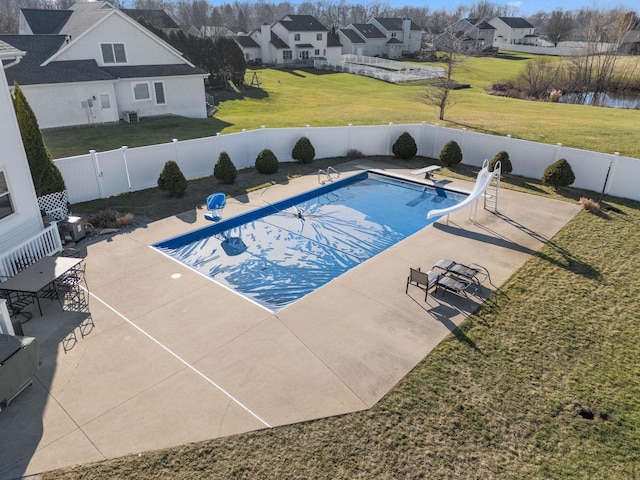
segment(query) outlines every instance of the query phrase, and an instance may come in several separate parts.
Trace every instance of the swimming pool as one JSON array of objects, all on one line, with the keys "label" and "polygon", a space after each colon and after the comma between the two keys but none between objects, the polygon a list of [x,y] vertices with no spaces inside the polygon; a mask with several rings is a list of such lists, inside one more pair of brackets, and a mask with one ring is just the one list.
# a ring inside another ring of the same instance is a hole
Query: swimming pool
[{"label": "swimming pool", "polygon": [[323,186],[306,193],[290,198],[153,245],[159,251],[238,293],[273,312],[278,311],[347,271],[432,223],[435,219],[427,220],[427,212],[436,208],[443,208],[457,204],[465,198],[464,194],[369,171]]}]

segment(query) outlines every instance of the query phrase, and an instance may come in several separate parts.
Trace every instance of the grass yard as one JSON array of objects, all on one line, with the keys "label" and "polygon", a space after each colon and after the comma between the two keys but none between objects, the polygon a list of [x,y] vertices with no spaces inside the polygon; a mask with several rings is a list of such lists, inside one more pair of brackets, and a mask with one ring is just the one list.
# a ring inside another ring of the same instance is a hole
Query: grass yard
[{"label": "grass yard", "polygon": [[[125,124],[52,131],[45,132],[45,141],[55,158],[85,153],[90,149],[105,151],[125,145],[130,147],[168,142],[173,138],[186,139],[259,128],[263,125],[269,127],[300,127],[308,124],[315,126],[396,124],[426,122],[431,124],[439,122],[436,108],[419,103],[418,94],[423,87],[418,83],[395,85],[356,75],[323,71],[257,69],[261,87],[246,87],[241,95],[219,91],[216,96],[219,109],[214,118],[204,119],[169,118],[143,121],[138,124]],[[491,96],[484,89],[493,82],[514,78],[531,58],[523,55],[504,55],[497,58],[471,58],[464,69],[455,78],[461,83],[469,83],[471,88],[454,92],[453,97],[456,103],[447,109],[443,125],[524,139],[608,153],[619,152],[624,156],[640,158],[640,111],[527,101]],[[246,77],[249,84],[254,71],[248,71]]]},{"label": "grass yard", "polygon": [[[202,442],[46,473],[43,480],[136,478],[141,479],[252,479],[295,478],[331,479],[438,478],[551,478],[574,479],[593,478],[624,479],[640,477],[640,346],[639,342],[640,286],[636,279],[640,266],[640,204],[608,198],[607,203],[619,210],[596,214],[583,211],[431,353],[374,407],[367,411]],[[549,191],[534,180],[507,176],[506,185],[547,195]],[[574,202],[585,193],[568,188],[552,195]],[[276,181],[284,182],[297,172],[282,171]],[[246,190],[251,180],[239,178],[252,173],[246,172],[237,177]],[[468,177],[474,173],[463,168],[451,173]]]}]

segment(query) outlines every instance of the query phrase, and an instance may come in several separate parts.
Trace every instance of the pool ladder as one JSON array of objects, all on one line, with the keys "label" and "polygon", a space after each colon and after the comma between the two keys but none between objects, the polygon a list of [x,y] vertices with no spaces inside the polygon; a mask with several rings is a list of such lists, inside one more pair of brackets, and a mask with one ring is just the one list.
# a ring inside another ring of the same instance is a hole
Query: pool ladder
[{"label": "pool ladder", "polygon": [[318,182],[321,186],[328,182],[332,182],[340,177],[340,173],[333,167],[329,166],[326,170],[319,169],[318,174]]}]

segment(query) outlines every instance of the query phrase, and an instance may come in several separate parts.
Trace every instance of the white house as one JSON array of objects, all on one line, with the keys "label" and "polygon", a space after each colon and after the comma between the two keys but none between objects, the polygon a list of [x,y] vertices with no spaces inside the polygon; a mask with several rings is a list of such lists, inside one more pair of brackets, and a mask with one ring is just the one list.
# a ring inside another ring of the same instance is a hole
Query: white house
[{"label": "white house", "polygon": [[316,59],[324,59],[335,63],[339,62],[342,51],[342,47],[336,38],[332,36],[327,28],[311,15],[289,15],[271,25],[263,25],[249,34],[254,43],[250,44],[246,38],[234,37],[242,49],[246,57],[255,55],[255,44],[260,47],[260,57],[248,58],[248,60],[255,60],[260,59],[262,63],[271,64],[284,64],[294,61],[304,61]]},{"label": "white house", "polygon": [[11,68],[25,56],[23,52],[0,40],[0,60],[2,64],[0,71],[0,144],[2,148],[2,154],[0,158],[0,253],[6,253],[40,233],[44,227],[28,163],[22,141],[5,75],[5,69]]},{"label": "white house", "polygon": [[538,37],[535,33],[535,27],[521,17],[496,17],[487,22],[496,29],[494,43],[493,47],[502,48],[506,48],[510,45],[536,45]]},{"label": "white house", "polygon": [[444,33],[434,38],[432,47],[436,50],[450,50],[453,45],[457,51],[466,52],[480,52],[493,46],[496,29],[491,25],[485,21],[475,18],[465,18],[459,20],[452,25],[446,28]]},{"label": "white house", "polygon": [[171,114],[194,118],[206,118],[206,107],[204,81],[208,74],[190,63],[175,49],[106,1],[77,3],[67,10],[22,9],[20,19],[20,35],[0,35],[0,39],[27,53],[22,61],[6,69],[6,77],[10,86],[17,80],[35,113],[41,128],[105,123]]},{"label": "white house", "polygon": [[376,17],[364,24],[351,24],[337,31],[340,42],[343,47],[342,53],[378,57],[383,57],[393,59],[400,58],[409,53],[416,53],[420,51],[422,40],[422,29],[409,19]]}]

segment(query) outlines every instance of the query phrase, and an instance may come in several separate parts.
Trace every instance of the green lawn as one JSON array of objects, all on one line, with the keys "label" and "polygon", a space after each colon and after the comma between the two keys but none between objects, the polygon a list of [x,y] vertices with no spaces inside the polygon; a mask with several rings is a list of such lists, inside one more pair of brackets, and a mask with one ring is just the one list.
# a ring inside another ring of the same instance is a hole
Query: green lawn
[{"label": "green lawn", "polygon": [[[101,151],[126,146],[133,147],[148,144],[170,142],[172,138],[186,139],[259,128],[263,125],[269,127],[331,126],[352,124],[363,125],[418,123],[422,121],[471,130],[554,144],[561,143],[567,146],[608,153],[619,152],[625,156],[640,158],[640,111],[613,109],[528,101],[491,96],[484,89],[493,82],[514,78],[531,57],[505,55],[497,58],[475,58],[468,61],[465,70],[456,75],[456,81],[470,84],[472,88],[453,92],[455,104],[447,110],[444,123],[438,121],[436,108],[419,103],[418,94],[423,87],[418,83],[395,85],[372,79],[349,74],[320,71],[294,71],[270,69],[257,70],[261,87],[247,87],[241,95],[225,92],[217,92],[218,111],[214,118],[197,120],[176,118],[144,121],[140,123],[50,131],[45,133],[45,140],[54,157],[85,153],[90,149]],[[246,78],[250,80],[254,71],[248,71]]]}]

